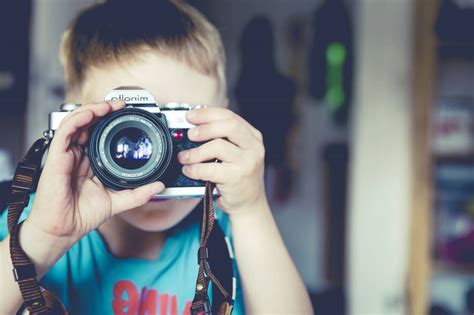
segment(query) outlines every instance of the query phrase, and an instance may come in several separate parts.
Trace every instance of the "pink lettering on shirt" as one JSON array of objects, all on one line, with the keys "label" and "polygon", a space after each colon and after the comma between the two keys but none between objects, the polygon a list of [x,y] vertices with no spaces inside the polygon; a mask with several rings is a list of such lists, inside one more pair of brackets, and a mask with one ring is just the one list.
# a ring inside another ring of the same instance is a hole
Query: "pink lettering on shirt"
[{"label": "pink lettering on shirt", "polygon": [[[149,289],[143,287],[140,294],[135,284],[128,280],[120,280],[114,285],[112,306],[114,315],[178,315],[178,303],[176,295],[170,295],[166,293],[160,293],[155,289]],[[191,301],[186,301],[182,315],[190,315],[190,311]]]}]

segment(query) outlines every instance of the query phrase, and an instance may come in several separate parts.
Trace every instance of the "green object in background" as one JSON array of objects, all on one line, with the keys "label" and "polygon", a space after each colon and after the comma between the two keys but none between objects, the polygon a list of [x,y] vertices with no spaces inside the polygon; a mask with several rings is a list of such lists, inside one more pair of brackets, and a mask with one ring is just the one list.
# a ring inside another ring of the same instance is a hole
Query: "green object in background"
[{"label": "green object in background", "polygon": [[346,60],[346,49],[341,43],[337,42],[331,42],[326,49],[327,75],[326,81],[327,87],[325,95],[325,99],[331,111],[335,112],[344,104],[345,98],[345,93],[343,87],[343,67]]}]

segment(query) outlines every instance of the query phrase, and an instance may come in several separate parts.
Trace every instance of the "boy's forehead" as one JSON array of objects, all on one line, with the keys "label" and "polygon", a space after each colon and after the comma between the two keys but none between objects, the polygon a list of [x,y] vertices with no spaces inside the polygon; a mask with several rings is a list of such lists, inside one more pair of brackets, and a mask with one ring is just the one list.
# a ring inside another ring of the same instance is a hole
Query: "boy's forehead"
[{"label": "boy's forehead", "polygon": [[113,89],[122,86],[139,86],[150,91],[158,103],[179,102],[185,102],[191,104],[211,106],[225,106],[225,93],[224,88],[217,78],[200,73],[183,63],[176,61],[169,57],[155,53],[144,53],[140,59],[126,62],[111,62],[107,64],[90,68],[86,71],[80,94],[80,100],[69,100],[84,103],[102,101],[107,93]]}]

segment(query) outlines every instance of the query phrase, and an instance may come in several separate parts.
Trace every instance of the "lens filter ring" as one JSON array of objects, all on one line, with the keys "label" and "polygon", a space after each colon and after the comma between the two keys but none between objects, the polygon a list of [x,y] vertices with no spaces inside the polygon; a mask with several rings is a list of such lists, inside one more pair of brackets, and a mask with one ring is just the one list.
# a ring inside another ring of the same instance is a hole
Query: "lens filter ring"
[{"label": "lens filter ring", "polygon": [[153,114],[141,109],[133,108],[128,108],[113,113],[100,120],[92,131],[89,142],[89,156],[94,173],[105,186],[117,190],[138,187],[158,180],[166,170],[171,160],[173,149],[172,141],[164,119],[160,119],[159,114]]}]

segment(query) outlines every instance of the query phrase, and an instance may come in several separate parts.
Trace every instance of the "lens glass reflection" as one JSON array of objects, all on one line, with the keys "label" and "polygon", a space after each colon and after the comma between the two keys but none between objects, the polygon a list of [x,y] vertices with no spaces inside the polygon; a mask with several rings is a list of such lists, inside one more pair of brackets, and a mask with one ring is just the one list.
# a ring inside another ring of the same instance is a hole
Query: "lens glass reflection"
[{"label": "lens glass reflection", "polygon": [[124,128],[116,133],[113,137],[110,143],[110,151],[112,158],[116,164],[123,168],[131,170],[137,169],[145,165],[149,160],[153,152],[153,144],[148,135],[143,131],[137,128]]}]

